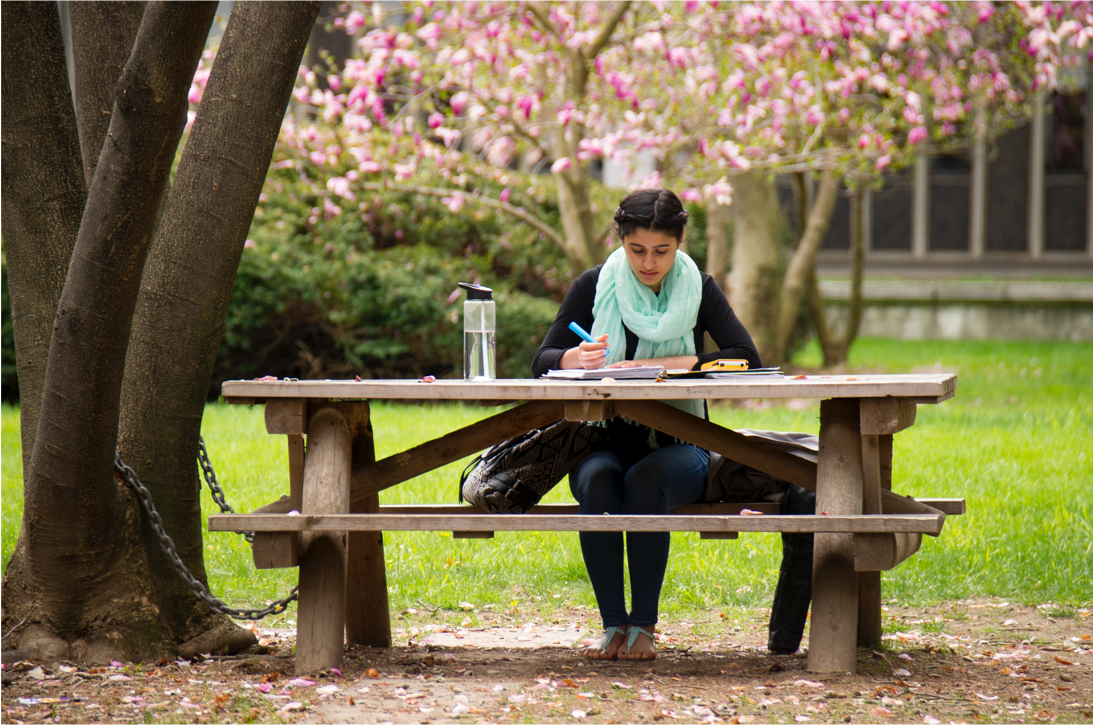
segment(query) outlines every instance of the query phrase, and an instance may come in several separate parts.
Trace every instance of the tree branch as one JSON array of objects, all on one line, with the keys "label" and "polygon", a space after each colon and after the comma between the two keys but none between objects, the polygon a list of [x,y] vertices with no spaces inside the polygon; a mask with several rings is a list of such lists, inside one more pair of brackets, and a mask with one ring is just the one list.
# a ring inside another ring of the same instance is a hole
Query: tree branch
[{"label": "tree branch", "polygon": [[452,188],[431,187],[416,185],[392,185],[381,182],[364,182],[359,184],[361,188],[373,191],[385,191],[406,192],[439,197],[447,197],[459,194],[466,200],[492,207],[501,210],[518,219],[532,226],[544,234],[562,249],[565,250],[565,239],[554,229],[521,208],[497,199]]},{"label": "tree branch", "polygon": [[589,47],[585,60],[590,61],[594,59],[607,43],[619,23],[631,4],[630,0],[626,0],[614,4],[612,13],[608,20],[602,28],[599,34]]}]

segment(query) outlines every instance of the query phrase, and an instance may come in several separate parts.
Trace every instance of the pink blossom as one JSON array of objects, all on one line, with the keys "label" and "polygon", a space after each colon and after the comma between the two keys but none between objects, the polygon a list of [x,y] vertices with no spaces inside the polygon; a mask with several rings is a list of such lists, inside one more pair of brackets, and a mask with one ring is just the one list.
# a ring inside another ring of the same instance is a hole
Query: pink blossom
[{"label": "pink blossom", "polygon": [[441,27],[434,21],[423,26],[416,32],[416,36],[424,42],[430,48],[435,48],[442,33]]},{"label": "pink blossom", "polygon": [[433,113],[428,116],[428,124],[429,128],[434,129],[439,128],[443,124],[444,120],[443,114],[436,112]]},{"label": "pink blossom", "polygon": [[457,116],[461,116],[465,110],[470,97],[466,91],[460,91],[452,96],[449,103],[453,113]]},{"label": "pink blossom", "polygon": [[499,200],[504,203],[508,202],[508,201],[511,196],[511,190],[507,187],[502,190],[499,196]]},{"label": "pink blossom", "polygon": [[685,188],[680,194],[680,198],[685,201],[694,202],[701,202],[703,198],[702,194],[697,189],[691,188]]},{"label": "pink blossom", "polygon": [[928,135],[925,126],[916,126],[908,133],[908,143],[913,146],[926,140]]},{"label": "pink blossom", "polygon": [[572,160],[566,156],[557,160],[551,165],[551,174],[559,174],[569,169],[572,165]]},{"label": "pink blossom", "polygon": [[373,160],[367,160],[360,163],[358,167],[359,171],[364,174],[379,173],[384,168],[380,163]]},{"label": "pink blossom", "polygon": [[247,239],[245,242],[244,247],[245,249],[249,248],[253,248],[256,246],[254,240],[252,239]]},{"label": "pink blossom", "polygon": [[462,208],[465,202],[465,197],[461,194],[455,194],[452,196],[442,198],[442,203],[444,203],[453,214],[458,213]]},{"label": "pink blossom", "polygon": [[354,10],[346,17],[344,26],[347,33],[351,35],[355,34],[363,27],[367,24],[367,20],[363,14]]},{"label": "pink blossom", "polygon": [[882,171],[892,162],[891,156],[886,154],[887,155],[883,155],[877,159],[874,165],[877,171]]},{"label": "pink blossom", "polygon": [[355,200],[355,196],[350,189],[350,184],[349,180],[343,177],[332,177],[327,182],[327,188],[337,196],[351,200]]}]

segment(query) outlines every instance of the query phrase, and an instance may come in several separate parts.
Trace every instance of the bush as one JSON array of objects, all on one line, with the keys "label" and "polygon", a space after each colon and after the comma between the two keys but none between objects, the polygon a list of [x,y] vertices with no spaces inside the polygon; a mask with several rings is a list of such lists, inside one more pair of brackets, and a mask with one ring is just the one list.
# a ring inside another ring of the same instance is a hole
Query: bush
[{"label": "bush", "polygon": [[[390,193],[353,201],[316,195],[311,184],[286,171],[274,170],[270,175],[240,264],[210,393],[215,395],[223,380],[268,375],[305,378],[458,376],[462,374],[462,300],[457,281],[477,281],[494,289],[498,312],[498,376],[529,377],[532,356],[556,313],[558,298],[568,283],[569,270],[560,252],[537,232],[493,210],[466,205],[456,214],[436,197]],[[544,194],[544,205],[554,203]]]}]

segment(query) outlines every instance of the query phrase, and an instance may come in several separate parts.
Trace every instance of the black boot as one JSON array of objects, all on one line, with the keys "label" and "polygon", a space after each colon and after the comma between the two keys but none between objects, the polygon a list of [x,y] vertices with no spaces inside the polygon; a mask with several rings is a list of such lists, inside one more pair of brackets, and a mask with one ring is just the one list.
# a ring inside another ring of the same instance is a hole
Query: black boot
[{"label": "black boot", "polygon": [[[814,535],[810,533],[782,533],[783,555],[779,577],[773,601],[769,628],[768,649],[774,653],[792,654],[799,648],[803,635],[811,598]],[[814,493],[790,483],[781,502],[780,513],[784,515],[811,515],[815,513],[816,498]]]}]

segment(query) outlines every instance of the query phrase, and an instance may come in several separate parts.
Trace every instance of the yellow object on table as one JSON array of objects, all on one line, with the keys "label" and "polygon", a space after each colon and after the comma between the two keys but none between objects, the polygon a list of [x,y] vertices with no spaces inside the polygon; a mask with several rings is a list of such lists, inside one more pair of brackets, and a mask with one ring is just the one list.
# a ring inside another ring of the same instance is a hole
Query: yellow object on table
[{"label": "yellow object on table", "polygon": [[719,359],[703,364],[700,368],[701,371],[719,372],[722,371],[739,371],[748,369],[748,361],[741,359]]}]

